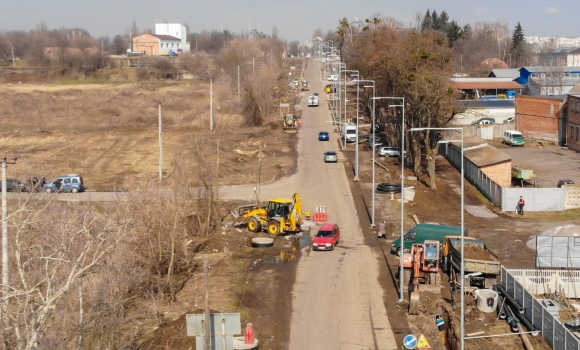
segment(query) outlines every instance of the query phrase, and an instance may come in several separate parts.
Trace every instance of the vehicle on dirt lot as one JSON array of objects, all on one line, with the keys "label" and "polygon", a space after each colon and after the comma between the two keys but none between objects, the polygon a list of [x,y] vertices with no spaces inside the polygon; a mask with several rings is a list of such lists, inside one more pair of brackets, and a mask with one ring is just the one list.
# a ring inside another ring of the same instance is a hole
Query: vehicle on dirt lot
[{"label": "vehicle on dirt lot", "polygon": [[293,114],[287,114],[283,116],[283,129],[285,133],[297,133],[298,123],[296,116]]},{"label": "vehicle on dirt lot", "polygon": [[386,147],[380,147],[378,154],[379,156],[388,157],[398,157],[399,155],[399,151],[397,147],[384,146]]},{"label": "vehicle on dirt lot", "polygon": [[[6,191],[9,192],[21,192],[26,191],[26,187],[24,183],[17,179],[12,178],[8,178],[7,180],[6,178]],[[0,192],[1,190],[2,183],[0,180]]]},{"label": "vehicle on dirt lot", "polygon": [[84,183],[82,175],[76,174],[71,174],[59,177],[53,181],[43,185],[43,190],[49,193],[64,192],[76,193],[85,191]]},{"label": "vehicle on dirt lot", "polygon": [[302,209],[302,205],[300,195],[296,193],[292,199],[280,198],[270,199],[266,206],[259,206],[255,204],[240,206],[237,210],[231,213],[236,217],[243,217],[246,221],[248,230],[252,232],[260,232],[265,229],[269,233],[274,235],[299,232],[304,219]]},{"label": "vehicle on dirt lot", "polygon": [[340,237],[340,230],[337,224],[329,223],[324,223],[319,230],[315,236],[313,240],[313,250],[334,250],[335,246],[339,243]]},{"label": "vehicle on dirt lot", "polygon": [[457,286],[461,283],[461,263],[463,260],[464,271],[466,275],[470,275],[468,282],[470,286],[481,288],[491,288],[497,283],[496,280],[501,271],[501,266],[499,258],[486,247],[484,240],[468,237],[464,237],[464,255],[462,260],[461,249],[461,236],[447,236],[443,247],[442,264],[442,270],[449,274],[449,280],[454,282]]},{"label": "vehicle on dirt lot", "polygon": [[318,107],[319,105],[319,97],[316,95],[311,95],[310,97],[309,95],[307,99],[308,103],[308,107]]},{"label": "vehicle on dirt lot", "polygon": [[337,153],[334,151],[328,151],[324,152],[324,162],[327,163],[337,163],[338,161]]},{"label": "vehicle on dirt lot", "polygon": [[516,130],[505,130],[504,133],[502,142],[509,145],[514,146],[524,146],[525,142],[525,140],[521,132],[520,132]]},{"label": "vehicle on dirt lot", "polygon": [[[423,243],[427,240],[436,240],[440,242],[443,242],[447,236],[456,236],[461,235],[461,227],[444,225],[430,224],[419,224],[407,231],[403,237],[404,239],[404,250],[407,251],[411,248],[414,243]],[[392,243],[391,249],[391,253],[398,255],[400,254],[401,239],[399,238]],[[467,236],[468,231],[466,227],[464,230],[464,236]]]},{"label": "vehicle on dirt lot", "polygon": [[559,188],[563,186],[570,185],[571,185],[575,184],[573,180],[567,179],[562,179],[558,181],[557,187]]},{"label": "vehicle on dirt lot", "polygon": [[320,131],[318,137],[319,141],[329,141],[329,133],[325,131]]}]

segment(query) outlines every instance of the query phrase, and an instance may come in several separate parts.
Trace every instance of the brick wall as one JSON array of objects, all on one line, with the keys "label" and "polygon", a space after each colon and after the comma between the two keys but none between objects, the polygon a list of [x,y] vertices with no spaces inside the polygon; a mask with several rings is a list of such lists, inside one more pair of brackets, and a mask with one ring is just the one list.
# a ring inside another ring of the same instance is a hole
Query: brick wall
[{"label": "brick wall", "polygon": [[500,186],[505,187],[511,187],[511,168],[512,164],[511,160],[501,163],[499,163],[488,166],[482,167],[481,171],[496,183]]},{"label": "brick wall", "polygon": [[133,50],[138,51],[143,51],[147,53],[147,55],[156,56],[160,54],[160,49],[159,47],[160,39],[152,35],[148,34],[143,34],[133,38]]},{"label": "brick wall", "polygon": [[568,106],[567,110],[568,116],[568,122],[566,128],[566,134],[567,144],[568,148],[577,152],[580,152],[580,96],[568,95]]},{"label": "brick wall", "polygon": [[[558,139],[559,127],[562,116],[563,106],[567,100],[566,99],[518,95],[516,98],[516,129],[522,132],[525,138],[541,138],[544,136],[556,139]],[[542,137],[537,136],[542,134]]]}]

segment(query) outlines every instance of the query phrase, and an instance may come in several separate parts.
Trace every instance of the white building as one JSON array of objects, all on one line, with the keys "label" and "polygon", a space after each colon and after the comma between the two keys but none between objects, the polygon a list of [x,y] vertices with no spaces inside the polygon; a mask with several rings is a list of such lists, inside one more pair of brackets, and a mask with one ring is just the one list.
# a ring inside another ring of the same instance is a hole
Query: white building
[{"label": "white building", "polygon": [[155,35],[166,35],[174,37],[180,39],[180,43],[179,47],[185,52],[190,53],[190,44],[187,40],[187,30],[185,26],[178,23],[155,23]]}]

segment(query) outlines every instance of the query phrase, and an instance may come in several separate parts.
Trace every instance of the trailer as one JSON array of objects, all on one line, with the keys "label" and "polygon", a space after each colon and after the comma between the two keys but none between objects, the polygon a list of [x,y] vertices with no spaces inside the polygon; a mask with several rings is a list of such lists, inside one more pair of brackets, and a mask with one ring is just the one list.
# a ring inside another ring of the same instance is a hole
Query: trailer
[{"label": "trailer", "polygon": [[[486,247],[484,240],[468,237],[464,237],[464,275],[467,276],[465,281],[470,287],[485,288],[491,288],[496,282],[497,277],[501,271],[501,266],[499,258]],[[450,281],[456,285],[460,285],[461,263],[462,259],[461,252],[461,236],[448,236],[443,247],[443,259],[442,268],[449,276]]]},{"label": "trailer", "polygon": [[512,179],[517,182],[520,182],[520,184],[523,188],[525,182],[531,183],[535,188],[535,179],[537,176],[532,169],[526,169],[522,167],[518,166],[512,166],[511,172],[512,176]]}]

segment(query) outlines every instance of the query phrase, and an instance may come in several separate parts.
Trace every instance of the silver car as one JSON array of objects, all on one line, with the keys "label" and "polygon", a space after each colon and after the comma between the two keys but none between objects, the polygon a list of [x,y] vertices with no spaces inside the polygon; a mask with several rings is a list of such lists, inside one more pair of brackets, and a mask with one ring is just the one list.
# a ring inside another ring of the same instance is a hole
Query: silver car
[{"label": "silver car", "polygon": [[324,162],[327,163],[337,163],[338,159],[337,154],[335,151],[328,151],[324,152]]},{"label": "silver car", "polygon": [[391,147],[387,146],[385,147],[381,147],[378,152],[379,156],[388,157],[395,157],[399,156],[399,151],[397,147]]}]

